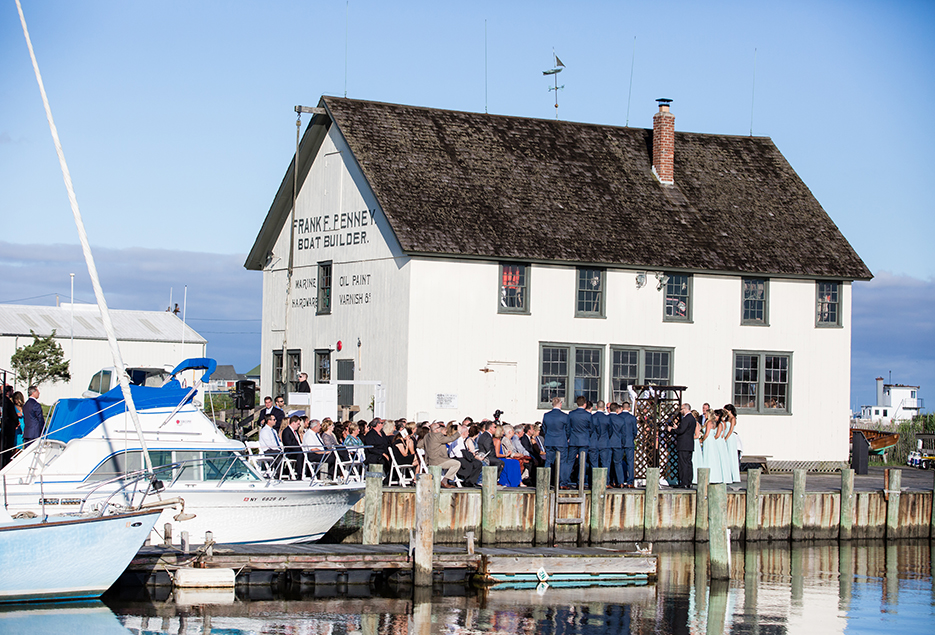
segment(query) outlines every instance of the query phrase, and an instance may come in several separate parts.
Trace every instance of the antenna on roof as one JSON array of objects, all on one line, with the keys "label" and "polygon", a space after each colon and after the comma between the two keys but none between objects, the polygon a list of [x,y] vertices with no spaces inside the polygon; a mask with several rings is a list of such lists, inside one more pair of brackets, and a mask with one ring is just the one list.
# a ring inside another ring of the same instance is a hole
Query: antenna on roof
[{"label": "antenna on roof", "polygon": [[346,5],[346,21],[345,44],[345,76],[344,97],[347,98],[347,80],[348,58],[348,35],[349,13],[349,0],[347,0]]},{"label": "antenna on roof", "polygon": [[631,69],[629,87],[627,110],[626,123],[626,127],[628,127],[629,121],[630,105],[630,101],[632,93],[632,83],[635,60],[635,54],[636,36],[634,36],[633,49],[631,60]]},{"label": "antenna on roof", "polygon": [[489,113],[488,112],[488,85],[487,62],[488,61],[487,54],[487,21],[485,18],[485,114]]},{"label": "antenna on roof", "polygon": [[757,50],[755,47],[754,54],[753,77],[753,81],[751,101],[751,114],[750,135],[752,138],[753,134],[753,121],[754,111],[755,89],[756,58]]},{"label": "antenna on roof", "polygon": [[551,70],[543,71],[543,75],[552,75],[554,80],[554,87],[549,87],[548,91],[555,91],[555,97],[556,119],[558,119],[558,90],[564,89],[564,85],[560,86],[557,85],[557,74],[563,70],[565,66],[557,56],[553,49],[554,66]]}]

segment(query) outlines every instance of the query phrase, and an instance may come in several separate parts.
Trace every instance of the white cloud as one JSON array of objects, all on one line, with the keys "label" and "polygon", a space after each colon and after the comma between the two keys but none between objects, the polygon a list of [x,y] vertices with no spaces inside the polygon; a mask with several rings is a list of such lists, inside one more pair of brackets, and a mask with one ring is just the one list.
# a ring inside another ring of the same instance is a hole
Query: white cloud
[{"label": "white cloud", "polygon": [[[94,256],[108,306],[117,309],[164,310],[169,307],[170,288],[173,302],[183,306],[184,287],[188,286],[186,318],[190,325],[208,340],[208,354],[223,364],[233,364],[239,372],[245,372],[260,362],[261,274],[243,269],[245,254],[224,255],[156,249],[116,249],[93,247]],[[81,303],[95,303],[94,294],[79,245],[16,244],[0,242],[0,303],[54,305],[57,300],[68,303],[70,296],[70,273],[75,273],[75,301]]]},{"label": "white cloud", "polygon": [[922,396],[935,387],[935,278],[926,280],[884,272],[877,273],[873,281],[853,283],[852,385],[851,405],[871,404],[875,399],[874,378],[881,376],[890,381],[890,371],[894,383],[920,385]]}]

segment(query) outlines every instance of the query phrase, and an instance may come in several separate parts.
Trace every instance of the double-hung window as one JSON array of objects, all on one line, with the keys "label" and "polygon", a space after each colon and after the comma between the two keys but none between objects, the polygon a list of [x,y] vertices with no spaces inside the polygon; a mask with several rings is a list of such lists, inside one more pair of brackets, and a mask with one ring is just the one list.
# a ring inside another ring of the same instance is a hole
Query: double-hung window
[{"label": "double-hung window", "polygon": [[284,395],[289,392],[295,392],[298,387],[298,375],[301,371],[301,350],[297,349],[292,349],[287,352],[285,367],[283,361],[283,351],[281,349],[273,351],[273,373],[274,395]]},{"label": "double-hung window", "polygon": [[576,317],[604,317],[606,274],[605,269],[585,268],[577,268],[576,273]]},{"label": "double-hung window", "polygon": [[319,384],[331,382],[331,351],[327,349],[317,349],[315,352],[315,377],[314,382]]},{"label": "double-hung window", "polygon": [[629,401],[628,390],[629,386],[650,384],[657,385],[671,385],[672,381],[673,355],[675,350],[668,348],[655,348],[616,346],[612,346],[610,351],[611,357],[611,380],[612,400],[618,403]]},{"label": "double-hung window", "polygon": [[562,397],[566,405],[570,405],[579,395],[595,403],[602,399],[603,377],[603,355],[604,347],[599,345],[541,343],[540,348],[540,376],[539,407],[549,408],[553,397]]},{"label": "double-hung window", "polygon": [[746,325],[757,325],[768,326],[768,280],[764,278],[742,278],[742,317],[741,324]]},{"label": "double-hung window", "polygon": [[792,353],[768,352],[734,351],[733,405],[741,412],[769,414],[770,413],[791,414],[791,367]]},{"label": "double-hung window", "polygon": [[672,321],[691,322],[691,303],[692,275],[669,274],[665,283],[664,312],[664,321]]},{"label": "double-hung window", "polygon": [[529,304],[529,267],[523,264],[503,263],[500,266],[500,283],[498,307],[498,313],[515,313],[526,314],[530,313]]},{"label": "double-hung window", "polygon": [[330,314],[332,305],[332,261],[320,262],[318,265],[318,278],[317,285],[318,289],[317,308],[317,314]]},{"label": "double-hung window", "polygon": [[816,326],[821,327],[840,327],[842,324],[841,320],[840,301],[840,283],[833,281],[818,281],[816,284]]}]

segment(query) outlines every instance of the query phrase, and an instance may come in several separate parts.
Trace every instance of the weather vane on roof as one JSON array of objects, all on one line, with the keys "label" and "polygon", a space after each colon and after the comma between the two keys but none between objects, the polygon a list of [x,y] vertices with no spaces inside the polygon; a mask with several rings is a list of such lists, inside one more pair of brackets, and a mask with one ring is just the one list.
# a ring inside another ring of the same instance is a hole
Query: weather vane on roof
[{"label": "weather vane on roof", "polygon": [[543,72],[543,75],[552,75],[554,80],[554,86],[547,89],[550,91],[555,91],[555,97],[556,119],[558,119],[558,90],[564,89],[564,85],[558,87],[557,80],[557,75],[563,70],[565,66],[557,56],[553,50],[554,65],[552,69]]}]

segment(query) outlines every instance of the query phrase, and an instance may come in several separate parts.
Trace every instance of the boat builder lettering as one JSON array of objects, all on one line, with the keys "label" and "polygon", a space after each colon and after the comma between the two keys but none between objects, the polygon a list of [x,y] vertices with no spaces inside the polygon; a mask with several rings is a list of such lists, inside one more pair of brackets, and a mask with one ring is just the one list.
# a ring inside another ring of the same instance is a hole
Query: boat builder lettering
[{"label": "boat builder lettering", "polygon": [[363,211],[298,218],[294,222],[294,233],[296,237],[296,250],[309,250],[358,245],[368,243],[367,231],[366,227],[375,224],[375,216],[376,210],[363,210]]}]

